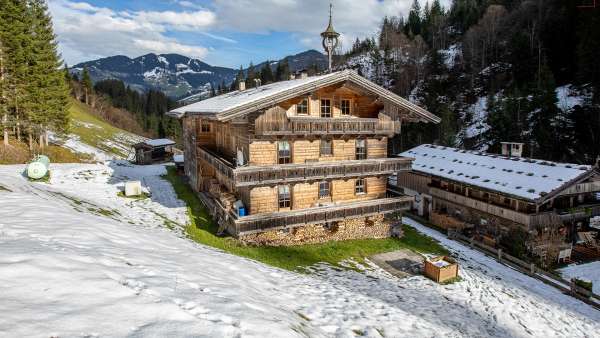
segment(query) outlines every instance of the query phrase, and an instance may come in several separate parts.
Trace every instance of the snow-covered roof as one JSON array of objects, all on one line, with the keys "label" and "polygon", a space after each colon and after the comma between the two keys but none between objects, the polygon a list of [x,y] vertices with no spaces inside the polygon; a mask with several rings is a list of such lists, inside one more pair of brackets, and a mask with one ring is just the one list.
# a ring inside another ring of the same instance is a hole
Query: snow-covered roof
[{"label": "snow-covered roof", "polygon": [[468,151],[454,148],[424,144],[399,154],[401,156],[415,158],[411,168],[415,171],[452,180],[529,200],[539,200],[551,193],[563,190],[570,182],[586,175],[593,170],[592,166],[552,162],[548,161],[505,156],[475,151]]},{"label": "snow-covered roof", "polygon": [[278,82],[240,91],[235,91],[204,100],[172,110],[169,115],[179,117],[186,115],[207,115],[223,121],[254,111],[272,106],[277,103],[302,95],[306,94],[323,87],[346,81],[351,82],[403,109],[409,111],[425,122],[440,123],[440,118],[430,113],[424,109],[414,104],[362,77],[352,70],[345,70],[328,74]]},{"label": "snow-covered roof", "polygon": [[177,143],[169,139],[152,139],[144,142],[145,143],[151,146],[156,147],[171,145],[175,145],[173,144]]}]

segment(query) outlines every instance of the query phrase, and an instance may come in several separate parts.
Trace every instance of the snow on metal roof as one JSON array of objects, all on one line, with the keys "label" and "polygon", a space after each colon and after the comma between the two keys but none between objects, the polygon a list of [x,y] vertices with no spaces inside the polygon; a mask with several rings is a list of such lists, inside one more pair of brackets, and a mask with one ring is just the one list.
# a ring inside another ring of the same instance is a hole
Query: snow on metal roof
[{"label": "snow on metal roof", "polygon": [[398,106],[414,113],[424,121],[437,123],[441,121],[439,117],[385,89],[360,76],[354,70],[346,70],[323,75],[278,82],[240,91],[235,91],[204,100],[172,110],[169,115],[177,117],[182,117],[187,114],[207,115],[215,117],[220,120],[226,120],[257,110],[267,108],[279,102],[312,92],[317,89],[345,81],[351,81]]},{"label": "snow on metal roof", "polygon": [[454,148],[424,144],[399,154],[400,156],[411,157],[415,159],[412,165],[414,171],[420,172],[507,194],[530,200],[537,200],[560,188],[570,181],[588,173],[592,168],[591,166],[552,162],[548,161],[504,156],[475,151],[468,151]]},{"label": "snow on metal roof", "polygon": [[303,79],[299,79],[277,82],[241,91],[235,91],[214,97],[172,110],[171,112],[180,114],[189,113],[219,113],[239,106],[243,104],[264,98],[287,90],[296,88],[306,84],[315,82],[320,79],[330,76],[330,74],[325,75],[309,77]]},{"label": "snow on metal roof", "polygon": [[177,143],[169,139],[152,139],[144,142],[145,143],[151,146],[155,147],[171,145],[175,145],[173,144]]}]

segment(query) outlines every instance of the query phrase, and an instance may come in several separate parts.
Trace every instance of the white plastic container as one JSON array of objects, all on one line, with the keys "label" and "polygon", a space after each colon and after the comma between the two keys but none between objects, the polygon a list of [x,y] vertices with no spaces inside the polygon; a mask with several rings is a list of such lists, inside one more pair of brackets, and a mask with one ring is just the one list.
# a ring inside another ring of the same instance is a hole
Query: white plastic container
[{"label": "white plastic container", "polygon": [[125,183],[125,196],[129,197],[132,196],[138,196],[142,194],[142,189],[141,182],[139,181],[130,181]]}]

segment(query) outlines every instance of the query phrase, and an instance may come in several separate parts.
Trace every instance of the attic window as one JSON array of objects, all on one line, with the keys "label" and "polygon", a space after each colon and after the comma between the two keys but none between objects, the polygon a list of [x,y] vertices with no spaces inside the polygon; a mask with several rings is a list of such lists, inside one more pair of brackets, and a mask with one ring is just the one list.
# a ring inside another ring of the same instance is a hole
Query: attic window
[{"label": "attic window", "polygon": [[296,114],[299,115],[307,115],[308,113],[308,100],[309,99],[305,98],[296,105]]},{"label": "attic window", "polygon": [[351,114],[351,101],[347,99],[342,99],[340,103],[340,105],[341,115],[348,116]]},{"label": "attic window", "polygon": [[321,99],[320,102],[320,108],[321,112],[320,116],[323,118],[330,118],[331,116],[331,100],[329,99]]}]

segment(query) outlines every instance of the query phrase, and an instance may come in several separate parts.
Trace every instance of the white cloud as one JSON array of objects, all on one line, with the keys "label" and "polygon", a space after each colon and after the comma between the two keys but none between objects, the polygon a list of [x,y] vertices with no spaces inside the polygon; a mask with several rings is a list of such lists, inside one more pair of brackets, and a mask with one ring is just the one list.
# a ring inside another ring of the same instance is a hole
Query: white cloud
[{"label": "white cloud", "polygon": [[171,29],[182,30],[192,30],[202,28],[211,27],[216,21],[215,13],[205,10],[199,10],[201,11],[189,12],[183,12],[165,11],[161,12],[153,11],[144,11],[138,12],[133,15],[133,19],[137,21],[168,25]]},{"label": "white cloud", "polygon": [[175,53],[197,58],[201,58],[205,56],[208,51],[203,47],[194,46],[182,44],[175,41],[160,41],[148,40],[134,39],[134,45],[139,48],[152,51],[156,53]]},{"label": "white cloud", "polygon": [[216,20],[214,13],[206,10],[200,10],[192,12],[176,12],[172,11],[160,12],[152,11],[130,12],[117,12],[108,8],[96,7],[84,2],[73,2],[66,0],[55,0],[48,3],[53,18],[54,28],[59,40],[59,47],[64,59],[71,64],[96,58],[114,55],[125,55],[133,57],[152,52],[157,53],[173,52],[200,58],[205,56],[208,50],[205,46],[191,45],[182,43],[173,38],[166,35],[166,31],[185,31],[206,29],[215,24]]},{"label": "white cloud", "polygon": [[[298,41],[305,46],[320,49],[321,42],[319,35],[327,26],[329,10],[329,2],[320,0],[215,0],[213,5],[218,21],[218,27],[239,31],[255,33],[266,33],[274,31],[292,32],[299,37]],[[333,21],[334,27],[341,35],[341,41],[344,46],[349,45],[358,37],[362,38],[370,36],[376,33],[384,16],[406,16],[414,0],[333,0]],[[443,0],[442,4],[448,4],[451,0]]]}]

